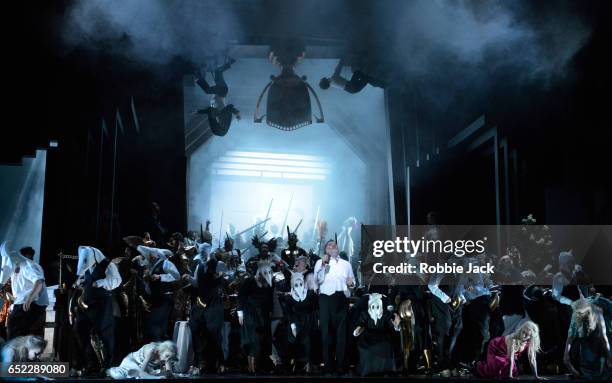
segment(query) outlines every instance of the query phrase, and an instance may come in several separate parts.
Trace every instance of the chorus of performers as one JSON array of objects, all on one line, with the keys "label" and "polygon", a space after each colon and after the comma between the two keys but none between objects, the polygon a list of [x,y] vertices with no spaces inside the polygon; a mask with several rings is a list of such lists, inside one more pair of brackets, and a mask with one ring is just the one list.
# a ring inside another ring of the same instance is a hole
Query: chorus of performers
[{"label": "chorus of performers", "polygon": [[[239,233],[232,225],[228,233],[214,241],[208,223],[198,231],[168,235],[157,218],[155,234],[124,237],[125,251],[113,257],[88,244],[76,245],[72,269],[74,285],[57,289],[55,335],[52,348],[44,338],[45,313],[49,304],[45,282],[45,270],[33,260],[34,250],[26,246],[18,252],[2,242],[2,362],[37,360],[47,358],[70,362],[73,376],[102,376],[119,379],[234,373],[292,375],[435,375],[440,377],[477,376],[491,379],[568,373],[577,378],[610,379],[612,368],[610,345],[612,326],[612,302],[594,288],[570,250],[554,255],[547,229],[530,226],[531,215],[525,221],[526,244],[537,249],[530,254],[538,260],[541,270],[526,270],[521,251],[525,244],[509,247],[503,256],[445,258],[447,262],[478,265],[494,261],[499,271],[495,275],[477,274],[470,276],[454,274],[414,275],[412,283],[399,283],[391,276],[378,274],[360,281],[355,265],[360,266],[357,246],[350,236],[358,221],[351,217],[345,221],[339,239],[329,238],[325,222],[316,222],[305,251],[295,229],[278,230],[269,238],[266,232],[267,218]],[[432,213],[425,236],[432,239],[441,238],[441,230]],[[534,284],[536,273],[547,284]]]}]

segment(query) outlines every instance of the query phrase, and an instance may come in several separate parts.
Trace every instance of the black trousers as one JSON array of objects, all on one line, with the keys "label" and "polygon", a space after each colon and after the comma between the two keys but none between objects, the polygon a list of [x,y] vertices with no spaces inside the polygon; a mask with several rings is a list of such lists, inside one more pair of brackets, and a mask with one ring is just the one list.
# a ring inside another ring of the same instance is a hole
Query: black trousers
[{"label": "black trousers", "polygon": [[[195,363],[206,361],[209,367],[215,366],[217,362],[223,365],[224,357],[222,347],[222,329],[224,325],[224,309],[222,302],[208,304],[205,309],[193,304],[189,320],[189,325],[191,329]],[[206,349],[206,360],[202,357],[204,348]]]},{"label": "black trousers", "polygon": [[20,336],[33,335],[44,336],[44,330],[46,306],[42,306],[32,303],[28,311],[23,311],[23,304],[14,305],[13,310],[9,315],[7,325],[7,339],[9,340]]},{"label": "black trousers", "polygon": [[323,294],[319,294],[319,307],[320,319],[319,317],[321,331],[323,351],[323,361],[328,371],[331,367],[331,358],[332,332],[335,337],[335,349],[336,369],[344,369],[344,361],[346,344],[347,328],[347,320],[348,304],[347,299],[343,292],[337,292],[330,296]]},{"label": "black trousers", "polygon": [[457,348],[458,360],[465,362],[480,360],[484,353],[484,344],[489,341],[490,337],[489,329],[490,315],[489,303],[491,298],[489,295],[484,295],[471,301],[463,307],[463,330],[458,340],[459,345]]},{"label": "black trousers", "polygon": [[105,368],[109,368],[112,364],[114,358],[115,344],[115,322],[113,314],[113,299],[112,294],[100,299],[94,303],[90,304],[88,309],[84,311],[78,310],[75,318],[74,325],[75,330],[79,347],[84,353],[83,355],[86,359],[86,363],[91,364],[95,358],[91,342],[92,333],[96,334],[102,342],[103,346],[104,361],[101,367]]},{"label": "black trousers", "polygon": [[455,367],[457,363],[455,356],[455,347],[458,336],[462,329],[462,307],[453,310],[450,305],[445,303],[434,297],[431,298],[431,310],[434,321],[431,328],[432,334],[434,356],[436,357],[439,370],[449,369]]},{"label": "black trousers", "polygon": [[174,301],[174,294],[165,294],[158,297],[156,297],[154,302],[152,302],[151,312],[145,316],[145,337],[148,342],[159,342],[168,339],[168,330],[170,321],[170,317],[173,309]]},{"label": "black trousers", "polygon": [[216,70],[214,73],[214,78],[215,84],[214,86],[210,86],[207,81],[203,78],[199,79],[197,83],[206,94],[212,94],[216,95],[220,97],[226,97],[228,93],[228,87],[224,79],[223,72],[222,70]]},{"label": "black trousers", "polygon": [[353,73],[351,79],[347,83],[344,88],[347,92],[352,94],[360,92],[368,83],[373,86],[383,88],[387,86],[387,84],[358,70]]}]

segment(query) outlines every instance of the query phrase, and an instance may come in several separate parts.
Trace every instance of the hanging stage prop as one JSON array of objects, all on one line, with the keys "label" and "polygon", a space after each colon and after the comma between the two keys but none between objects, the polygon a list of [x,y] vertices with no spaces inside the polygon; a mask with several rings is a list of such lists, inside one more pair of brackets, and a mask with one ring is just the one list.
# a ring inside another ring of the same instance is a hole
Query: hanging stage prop
[{"label": "hanging stage prop", "polygon": [[[269,126],[286,131],[292,131],[311,124],[313,120],[311,101],[309,91],[313,95],[318,107],[320,116],[314,116],[317,123],[324,123],[324,116],[320,101],[315,91],[306,81],[306,76],[299,77],[294,71],[295,66],[305,57],[305,44],[301,41],[294,39],[287,39],[271,46],[269,56],[270,61],[281,68],[281,73],[277,76],[271,76],[271,80],[263,90],[258,99],[254,119],[254,123],[261,123],[264,118]],[[260,105],[267,91],[268,92],[266,112],[260,116]]]}]

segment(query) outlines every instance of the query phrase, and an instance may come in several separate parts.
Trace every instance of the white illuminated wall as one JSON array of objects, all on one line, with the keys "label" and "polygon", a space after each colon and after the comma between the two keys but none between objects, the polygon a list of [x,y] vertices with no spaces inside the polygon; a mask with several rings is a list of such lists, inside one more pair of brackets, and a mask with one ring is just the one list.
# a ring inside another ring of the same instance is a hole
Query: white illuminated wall
[{"label": "white illuminated wall", "polygon": [[[227,135],[222,137],[213,136],[192,153],[188,160],[188,229],[198,230],[201,222],[211,219],[213,236],[224,235],[230,222],[240,231],[265,217],[272,199],[271,222],[281,228],[291,200],[287,223],[292,229],[303,218],[299,235],[312,229],[318,209],[320,219],[328,221],[329,235],[340,233],[342,222],[350,216],[355,216],[359,221],[374,224],[386,224],[388,197],[386,169],[386,125],[383,90],[368,86],[358,94],[351,95],[338,89],[320,90],[317,85],[319,78],[332,74],[337,60],[322,59],[304,60],[295,71],[300,75],[305,75],[320,97],[325,115],[325,123],[306,126],[294,131],[288,132],[269,127],[265,123],[255,124],[253,118],[257,98],[273,74],[278,71],[265,59],[240,59],[224,74],[230,90],[226,101],[235,105],[241,112],[242,120],[233,122]],[[209,97],[189,81],[185,81],[184,93],[186,122],[193,117],[192,111],[208,105]],[[313,112],[318,115],[313,98]]]},{"label": "white illuminated wall", "polygon": [[39,261],[40,251],[43,205],[44,201],[44,189],[46,162],[46,150],[37,150],[35,158],[24,158],[21,165],[0,165],[0,242],[6,240],[10,242],[9,249],[17,251],[22,247],[30,246],[36,250],[35,261]]},{"label": "white illuminated wall", "polygon": [[222,236],[231,222],[239,231],[266,217],[271,202],[269,230],[274,223],[280,228],[287,214],[287,223],[292,229],[303,219],[300,230],[311,230],[318,209],[321,219],[328,220],[331,230],[340,229],[341,222],[350,215],[361,216],[364,209],[364,192],[365,166],[343,143],[331,129],[324,124],[308,126],[293,132],[286,132],[247,121],[241,121],[232,127],[226,136],[213,138],[199,148],[189,159],[188,205],[190,229],[197,229],[206,219],[211,218],[213,235],[217,238],[223,215]]}]

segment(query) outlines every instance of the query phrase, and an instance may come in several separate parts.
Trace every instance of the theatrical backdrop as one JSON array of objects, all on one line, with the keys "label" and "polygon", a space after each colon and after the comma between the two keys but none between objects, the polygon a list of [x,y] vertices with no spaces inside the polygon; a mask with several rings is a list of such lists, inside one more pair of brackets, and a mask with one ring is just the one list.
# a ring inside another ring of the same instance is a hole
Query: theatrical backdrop
[{"label": "theatrical backdrop", "polygon": [[551,380],[612,379],[612,186],[610,144],[610,1],[523,1],[157,0],[61,0],[11,5],[6,15],[18,22],[7,31],[5,113],[0,155],[0,250],[2,257],[0,328],[3,378],[140,379],[276,379],[484,379],[545,377]]}]

